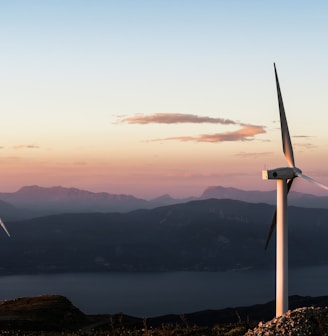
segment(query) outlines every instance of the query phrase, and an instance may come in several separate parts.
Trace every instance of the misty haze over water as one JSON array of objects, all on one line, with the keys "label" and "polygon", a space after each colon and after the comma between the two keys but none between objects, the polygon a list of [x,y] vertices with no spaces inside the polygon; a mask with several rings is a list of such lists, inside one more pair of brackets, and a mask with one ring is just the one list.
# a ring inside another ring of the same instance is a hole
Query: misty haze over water
[{"label": "misty haze over water", "polygon": [[[76,306],[84,312],[89,314],[104,313],[112,314],[121,312],[132,316],[147,317],[163,315],[172,313],[177,314],[187,313],[209,309],[220,309],[228,307],[246,306],[261,303],[265,303],[274,299],[275,293],[275,275],[274,270],[264,270],[260,271],[201,272],[126,273],[98,273],[30,275],[4,276],[0,278],[1,293],[0,300],[12,299],[20,297],[47,294],[58,294],[66,296]],[[310,267],[290,270],[290,295],[300,295],[319,296],[328,294],[328,265],[319,267]]]}]

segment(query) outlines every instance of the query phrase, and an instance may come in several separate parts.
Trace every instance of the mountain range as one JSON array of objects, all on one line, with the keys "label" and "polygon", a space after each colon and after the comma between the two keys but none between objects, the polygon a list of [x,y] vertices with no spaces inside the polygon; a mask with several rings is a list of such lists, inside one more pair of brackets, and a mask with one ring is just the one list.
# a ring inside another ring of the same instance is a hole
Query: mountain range
[{"label": "mountain range", "polygon": [[[247,191],[234,188],[226,188],[221,186],[209,187],[198,197],[192,197],[181,199],[175,199],[168,195],[163,195],[152,200],[146,200],[130,195],[121,195],[102,192],[97,193],[75,188],[66,188],[59,186],[47,188],[38,186],[25,186],[15,192],[9,193],[0,193],[0,216],[4,221],[18,220],[37,217],[46,215],[66,213],[77,213],[100,212],[106,213],[113,212],[127,212],[139,209],[152,209],[157,207],[182,203],[193,200],[203,200],[212,198],[221,199],[228,199],[244,201],[250,203],[259,203],[276,204],[276,191]],[[295,192],[290,192],[289,197],[289,205],[293,205],[302,207],[323,208],[328,208],[328,196],[317,196]]]},{"label": "mountain range", "polygon": [[[259,203],[276,204],[276,190],[266,191],[246,190],[248,191],[235,188],[218,186],[214,186],[212,187],[208,187],[203,193],[200,198],[201,199],[217,198],[218,199],[230,199],[243,201],[251,203]],[[317,196],[310,194],[291,191],[288,195],[288,204],[290,205],[309,208],[328,208],[328,192],[326,196]]]},{"label": "mountain range", "polygon": [[[264,245],[275,207],[264,203],[249,203],[227,199],[208,199],[188,202],[149,209],[141,209],[125,213],[77,213],[52,215],[10,222],[7,225],[12,237],[10,240],[5,234],[0,235],[0,273],[7,274],[78,272],[139,271],[220,271],[239,269],[257,269],[274,266],[274,239],[266,252]],[[289,261],[291,267],[327,264],[326,242],[328,234],[328,209],[291,207],[289,211],[290,249]]]}]

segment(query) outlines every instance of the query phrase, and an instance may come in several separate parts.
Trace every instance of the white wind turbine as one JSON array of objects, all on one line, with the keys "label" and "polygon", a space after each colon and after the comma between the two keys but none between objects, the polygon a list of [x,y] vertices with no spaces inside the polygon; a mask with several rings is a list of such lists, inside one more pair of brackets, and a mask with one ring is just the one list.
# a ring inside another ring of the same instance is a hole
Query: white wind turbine
[{"label": "white wind turbine", "polygon": [[266,244],[266,249],[270,239],[276,225],[276,311],[276,316],[283,315],[288,309],[288,228],[287,205],[287,195],[291,187],[295,177],[300,177],[315,184],[324,189],[328,190],[328,187],[307,176],[303,175],[302,171],[295,166],[293,151],[287,122],[277,73],[275,63],[274,68],[277,90],[280,118],[282,138],[283,147],[283,151],[289,167],[284,167],[271,170],[262,171],[262,175],[263,179],[272,179],[277,180],[277,205]]}]

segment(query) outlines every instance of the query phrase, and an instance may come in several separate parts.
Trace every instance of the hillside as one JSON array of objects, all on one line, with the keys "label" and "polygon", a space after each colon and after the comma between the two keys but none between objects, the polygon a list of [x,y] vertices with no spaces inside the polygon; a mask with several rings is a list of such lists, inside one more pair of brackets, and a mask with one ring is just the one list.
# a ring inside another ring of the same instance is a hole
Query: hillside
[{"label": "hillside", "polygon": [[42,295],[44,296],[19,298],[11,300],[0,302],[0,326],[2,330],[10,329],[21,330],[45,330],[49,331],[70,330],[75,330],[88,323],[87,321],[87,317],[67,299],[65,297],[57,295]]},{"label": "hillside", "polygon": [[[276,203],[276,190],[267,191],[249,190],[243,190],[235,188],[218,186],[212,186],[205,189],[200,198],[201,199],[207,199],[211,198],[222,199],[230,199],[243,201],[251,203],[265,203],[275,205]],[[291,190],[288,196],[288,204],[294,206],[310,208],[328,208],[328,196],[314,196],[316,195],[302,193]]]},{"label": "hillside", "polygon": [[142,319],[125,315],[121,313],[110,315],[87,315],[82,312],[63,296],[57,295],[43,295],[36,297],[26,297],[0,302],[0,326],[2,334],[31,335],[42,331],[42,334],[57,335],[71,335],[76,333],[86,335],[106,335],[110,334],[119,335],[141,335],[193,335],[211,335],[234,336],[243,335],[247,332],[246,336],[276,335],[278,331],[285,330],[281,334],[305,336],[310,335],[327,335],[328,311],[327,313],[328,297],[304,297],[296,296],[290,297],[290,305],[292,310],[281,317],[272,319],[274,312],[274,302],[246,307],[227,308],[220,310],[209,310],[180,315],[168,315]]},{"label": "hillside", "polygon": [[[239,201],[210,199],[201,201],[195,201],[147,210],[138,210],[127,213],[106,213],[68,214],[49,216],[8,223],[12,238],[0,234],[0,262],[2,274],[62,272],[147,271],[222,271],[234,269],[255,269],[274,266],[274,239],[266,252],[264,246],[275,207],[265,204],[253,204]],[[326,241],[328,234],[328,210],[290,207],[290,267],[327,264]]]}]

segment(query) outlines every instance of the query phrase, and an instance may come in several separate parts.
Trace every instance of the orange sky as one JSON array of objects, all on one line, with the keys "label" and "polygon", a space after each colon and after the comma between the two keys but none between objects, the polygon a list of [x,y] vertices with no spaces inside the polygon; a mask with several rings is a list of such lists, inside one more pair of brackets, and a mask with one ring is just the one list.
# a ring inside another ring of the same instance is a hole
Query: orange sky
[{"label": "orange sky", "polygon": [[[168,193],[175,197],[199,196],[207,186],[220,185],[246,189],[275,189],[274,182],[261,180],[262,169],[287,165],[282,153],[278,108],[272,62],[276,62],[297,164],[308,175],[328,185],[327,163],[328,159],[328,116],[327,81],[328,76],[326,35],[328,5],[323,2],[315,5],[302,0],[297,7],[280,0],[274,3],[213,1],[163,2],[133,1],[109,2],[51,1],[24,1],[0,3],[0,28],[4,33],[0,38],[2,49],[0,57],[0,110],[2,114],[0,142],[1,191],[14,191],[25,185],[62,186],[114,193],[124,193],[149,198]],[[323,194],[324,192],[300,182],[294,184],[296,190]]]}]

